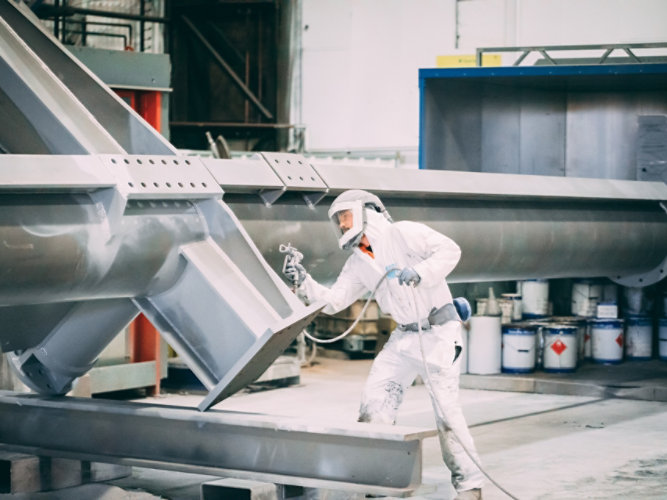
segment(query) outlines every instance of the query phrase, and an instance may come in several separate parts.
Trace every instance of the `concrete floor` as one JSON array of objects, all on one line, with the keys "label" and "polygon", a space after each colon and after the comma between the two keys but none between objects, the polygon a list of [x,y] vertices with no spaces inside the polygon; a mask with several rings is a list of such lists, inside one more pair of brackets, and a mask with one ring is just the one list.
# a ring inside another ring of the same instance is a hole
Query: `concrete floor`
[{"label": "concrete floor", "polygon": [[[565,499],[584,498],[665,499],[667,494],[667,404],[663,399],[667,385],[667,363],[655,361],[641,364],[627,363],[614,367],[591,366],[571,375],[546,376],[538,373],[533,376],[463,376],[462,387],[481,386],[503,390],[461,389],[461,401],[485,469],[503,486],[519,499]],[[216,405],[217,409],[239,410],[322,420],[356,421],[358,399],[372,360],[349,360],[318,358],[315,365],[302,370],[300,384],[284,388],[240,393]],[[49,495],[12,496],[16,498],[137,499],[163,498],[177,500],[199,500],[200,483],[216,479],[212,477],[135,468],[132,476],[103,485],[90,485]],[[425,440],[423,451],[423,488],[414,498],[422,500],[451,499],[454,495],[448,472],[441,459],[436,437]],[[397,424],[422,427],[434,425],[426,388],[416,384],[407,392]],[[142,402],[194,406],[202,399],[202,394],[164,394]],[[308,498],[337,499],[364,498],[345,492],[308,492]],[[490,500],[508,498],[498,489],[489,483],[484,490],[484,498]],[[566,394],[542,394],[548,387]],[[510,392],[511,387],[525,392]]]}]

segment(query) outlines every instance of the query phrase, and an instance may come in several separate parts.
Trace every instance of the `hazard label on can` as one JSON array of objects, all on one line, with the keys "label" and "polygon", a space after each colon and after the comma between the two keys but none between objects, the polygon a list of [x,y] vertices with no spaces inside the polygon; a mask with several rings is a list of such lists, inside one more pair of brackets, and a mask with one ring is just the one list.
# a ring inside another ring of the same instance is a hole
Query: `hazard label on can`
[{"label": "hazard label on can", "polygon": [[557,355],[561,355],[567,348],[566,344],[561,341],[562,340],[558,340],[552,344],[551,348]]},{"label": "hazard label on can", "polygon": [[620,333],[616,339],[615,339],[617,343],[620,347],[623,347],[623,335],[621,334]]}]

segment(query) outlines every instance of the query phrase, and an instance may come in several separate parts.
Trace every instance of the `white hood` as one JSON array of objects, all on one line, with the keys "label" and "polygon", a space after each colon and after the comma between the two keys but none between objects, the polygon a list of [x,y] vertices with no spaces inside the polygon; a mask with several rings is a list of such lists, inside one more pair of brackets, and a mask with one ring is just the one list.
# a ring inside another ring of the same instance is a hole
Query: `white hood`
[{"label": "white hood", "polygon": [[372,209],[365,208],[364,211],[366,218],[366,222],[364,232],[368,239],[372,248],[377,246],[383,234],[388,230],[392,223],[382,214]]}]

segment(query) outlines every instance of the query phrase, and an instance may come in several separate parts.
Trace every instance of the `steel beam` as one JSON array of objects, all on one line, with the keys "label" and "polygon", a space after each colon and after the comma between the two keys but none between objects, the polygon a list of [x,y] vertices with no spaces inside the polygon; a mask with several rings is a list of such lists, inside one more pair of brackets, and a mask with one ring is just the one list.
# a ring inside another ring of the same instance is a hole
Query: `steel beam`
[{"label": "steel beam", "polygon": [[107,462],[221,475],[286,484],[404,496],[421,483],[421,439],[435,435],[435,430],[357,423],[329,426],[287,417],[272,417],[256,414],[216,411],[201,413],[189,408],[158,406],[134,403],[70,398],[54,399],[0,392],[0,442],[5,449],[24,452],[39,450],[39,454]]}]

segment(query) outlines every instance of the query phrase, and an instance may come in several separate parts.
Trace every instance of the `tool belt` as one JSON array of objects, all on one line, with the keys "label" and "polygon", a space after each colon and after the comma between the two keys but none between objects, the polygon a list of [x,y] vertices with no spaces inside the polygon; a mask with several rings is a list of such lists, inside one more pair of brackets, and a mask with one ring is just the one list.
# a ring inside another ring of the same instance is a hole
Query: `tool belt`
[{"label": "tool belt", "polygon": [[[459,321],[460,319],[456,310],[456,309],[452,303],[448,303],[438,309],[433,309],[427,318],[420,321],[422,331],[430,330],[431,326],[438,325],[442,325],[450,321]],[[401,331],[407,331],[416,332],[420,329],[417,321],[409,324],[400,324],[396,327]]]}]

